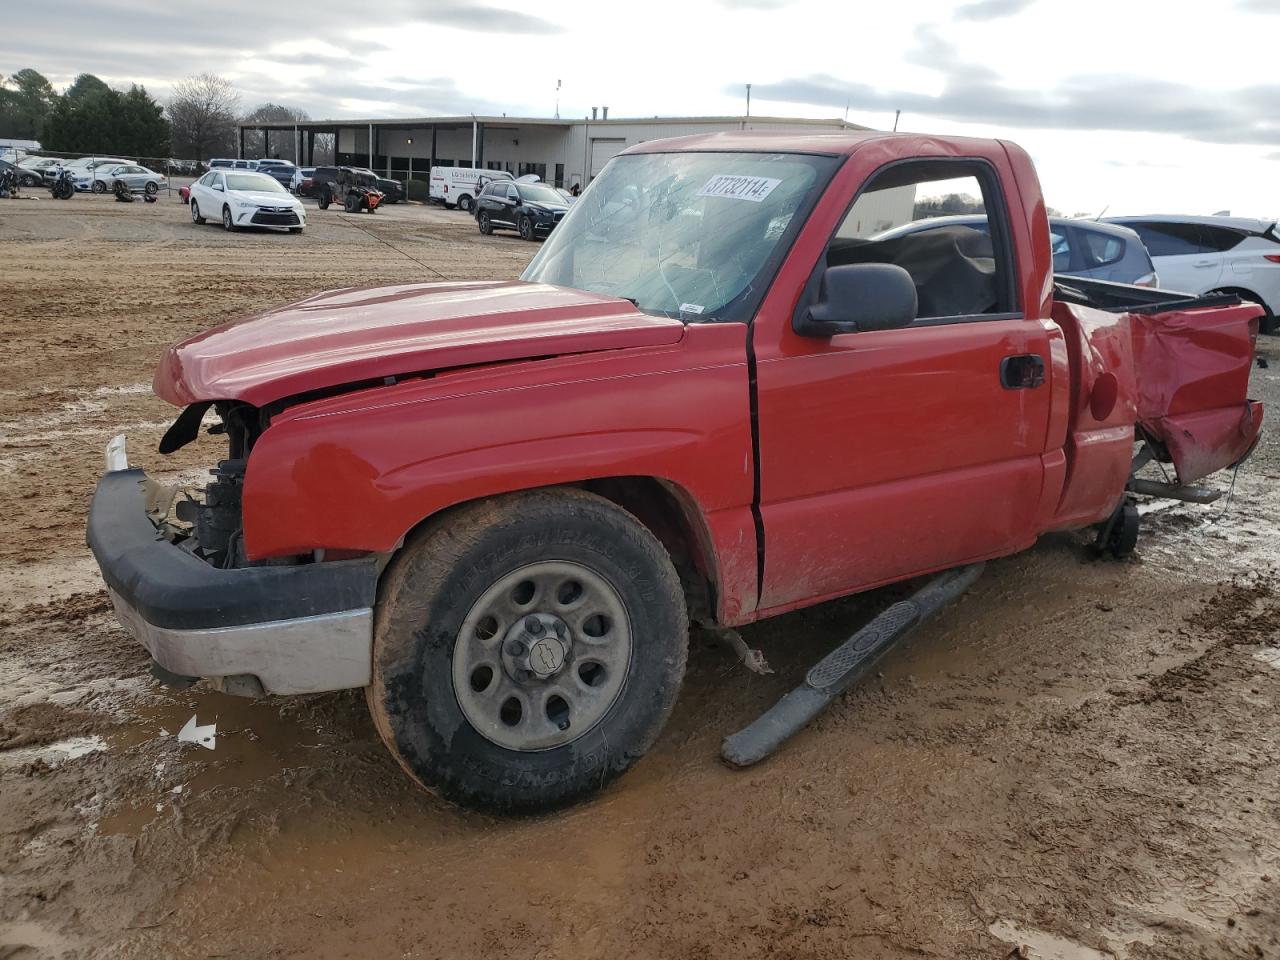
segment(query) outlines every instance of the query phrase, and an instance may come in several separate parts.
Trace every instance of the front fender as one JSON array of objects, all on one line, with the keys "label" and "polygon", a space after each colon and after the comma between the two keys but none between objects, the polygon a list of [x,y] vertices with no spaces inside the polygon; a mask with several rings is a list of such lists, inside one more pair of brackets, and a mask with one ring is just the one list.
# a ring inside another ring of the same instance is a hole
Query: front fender
[{"label": "front fender", "polygon": [[[724,590],[754,591],[756,545],[750,510],[754,477],[743,325],[693,326],[676,346],[610,352],[512,364],[409,381],[295,406],[278,415],[258,440],[248,461],[243,500],[246,552],[253,559],[326,550],[391,551],[422,520],[459,503],[513,491],[619,476],[651,476],[677,487],[700,512]],[[753,597],[739,598],[748,610]]]}]

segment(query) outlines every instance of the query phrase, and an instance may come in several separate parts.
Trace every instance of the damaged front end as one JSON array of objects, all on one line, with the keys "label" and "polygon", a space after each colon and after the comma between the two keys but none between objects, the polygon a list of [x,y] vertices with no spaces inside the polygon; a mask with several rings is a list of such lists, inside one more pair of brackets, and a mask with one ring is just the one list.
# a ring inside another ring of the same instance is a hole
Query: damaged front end
[{"label": "damaged front end", "polygon": [[207,432],[227,435],[229,456],[218,463],[200,498],[159,483],[129,464],[125,439],[117,436],[106,448],[106,470],[97,487],[89,515],[87,538],[122,624],[148,649],[161,680],[182,683],[208,677],[227,692],[248,695],[305,693],[365,686],[369,681],[372,622],[379,558],[373,555],[332,562],[308,555],[251,562],[243,551],[242,489],[249,453],[265,422],[259,412],[245,403],[220,403],[189,406],[166,435],[161,452],[171,452],[196,438],[210,406],[216,407],[220,418]]},{"label": "damaged front end", "polygon": [[[243,487],[249,453],[268,421],[267,416],[251,405],[241,402],[206,402],[189,405],[164,435],[159,446],[160,454],[171,454],[196,439],[210,408],[216,409],[218,421],[205,429],[208,434],[227,437],[228,455],[209,471],[213,479],[204,486],[202,499],[193,497],[181,486],[161,484],[149,478],[145,482],[147,514],[165,539],[218,568],[229,569],[252,565],[243,548]],[[312,558],[286,557],[265,561],[273,566],[304,562]]]}]

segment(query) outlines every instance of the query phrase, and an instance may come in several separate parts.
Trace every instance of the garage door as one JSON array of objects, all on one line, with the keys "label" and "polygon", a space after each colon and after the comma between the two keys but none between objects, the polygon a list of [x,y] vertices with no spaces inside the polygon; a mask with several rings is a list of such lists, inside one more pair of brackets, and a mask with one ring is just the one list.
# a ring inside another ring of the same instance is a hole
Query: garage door
[{"label": "garage door", "polygon": [[607,162],[626,147],[626,140],[621,138],[599,139],[593,138],[591,144],[591,159],[589,179],[594,178],[602,169]]}]

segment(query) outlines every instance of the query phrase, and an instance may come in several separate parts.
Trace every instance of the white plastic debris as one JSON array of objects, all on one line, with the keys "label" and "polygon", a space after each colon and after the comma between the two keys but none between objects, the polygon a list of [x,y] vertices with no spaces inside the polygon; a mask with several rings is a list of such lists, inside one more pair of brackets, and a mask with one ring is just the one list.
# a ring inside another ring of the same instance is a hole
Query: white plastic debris
[{"label": "white plastic debris", "polygon": [[196,743],[210,750],[216,749],[216,723],[202,726],[197,725],[197,717],[194,713],[177,735],[178,742]]}]

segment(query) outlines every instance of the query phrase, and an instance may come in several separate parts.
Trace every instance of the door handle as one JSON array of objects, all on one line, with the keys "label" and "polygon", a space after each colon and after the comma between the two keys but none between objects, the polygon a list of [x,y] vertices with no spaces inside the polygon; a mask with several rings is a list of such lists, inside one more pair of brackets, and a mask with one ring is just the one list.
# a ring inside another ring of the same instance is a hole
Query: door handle
[{"label": "door handle", "polygon": [[1045,363],[1041,356],[1034,354],[1006,356],[1000,363],[1000,379],[1002,387],[1007,390],[1026,389],[1033,389],[1045,383]]},{"label": "door handle", "polygon": [[1217,262],[1213,260],[1202,260],[1194,263],[1193,266],[1200,268],[1206,268],[1214,266]]}]

